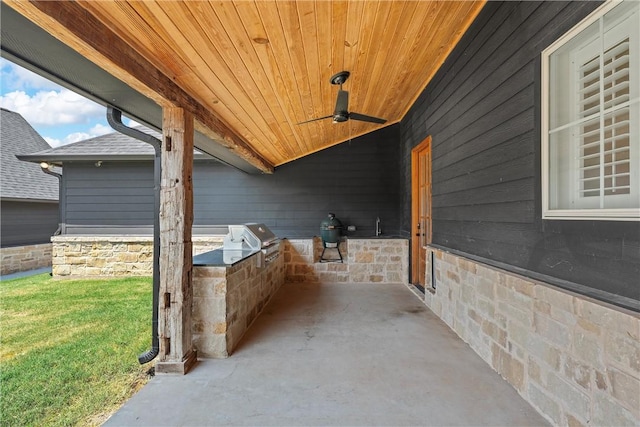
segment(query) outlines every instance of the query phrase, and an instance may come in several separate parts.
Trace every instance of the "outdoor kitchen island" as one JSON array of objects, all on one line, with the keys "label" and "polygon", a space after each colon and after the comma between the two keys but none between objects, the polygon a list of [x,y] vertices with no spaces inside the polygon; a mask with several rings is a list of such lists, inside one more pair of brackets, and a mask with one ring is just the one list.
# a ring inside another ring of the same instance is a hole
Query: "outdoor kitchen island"
[{"label": "outdoor kitchen island", "polygon": [[[193,282],[192,337],[199,357],[212,358],[224,358],[229,356],[251,324],[284,282],[327,283],[408,283],[408,239],[391,237],[345,238],[340,242],[340,249],[344,258],[343,262],[319,262],[323,247],[320,237],[303,239],[283,239],[278,246],[278,256],[267,262],[260,250],[236,251],[220,248],[193,257]],[[336,255],[335,250],[326,250],[326,258]]]},{"label": "outdoor kitchen island", "polygon": [[253,321],[284,282],[285,278],[281,243],[277,242],[270,242],[268,252],[259,247],[240,249],[221,248],[194,256],[193,265],[192,339],[199,356],[207,358],[225,358],[229,356]]}]

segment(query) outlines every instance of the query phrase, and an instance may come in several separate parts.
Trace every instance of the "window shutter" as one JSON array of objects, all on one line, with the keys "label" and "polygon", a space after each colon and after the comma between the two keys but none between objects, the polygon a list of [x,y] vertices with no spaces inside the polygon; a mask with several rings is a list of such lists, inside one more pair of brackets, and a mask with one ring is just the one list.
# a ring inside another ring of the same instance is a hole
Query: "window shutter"
[{"label": "window shutter", "polygon": [[579,155],[579,197],[600,197],[602,192],[605,196],[610,196],[630,193],[630,102],[629,69],[630,57],[629,38],[626,39],[586,62],[579,67],[579,94],[580,98],[579,117],[583,120],[578,137]]}]

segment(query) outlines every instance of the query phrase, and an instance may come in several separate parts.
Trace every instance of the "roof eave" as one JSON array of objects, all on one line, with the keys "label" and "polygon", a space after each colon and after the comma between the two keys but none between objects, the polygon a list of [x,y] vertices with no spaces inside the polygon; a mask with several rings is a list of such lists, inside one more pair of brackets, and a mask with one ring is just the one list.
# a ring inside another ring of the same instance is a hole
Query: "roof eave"
[{"label": "roof eave", "polygon": [[31,198],[9,197],[1,197],[0,200],[3,202],[17,202],[40,203],[55,203],[55,204],[59,203],[59,200],[54,198],[49,199],[41,198]]},{"label": "roof eave", "polygon": [[[39,153],[23,155],[15,155],[20,160],[35,163],[47,162],[54,165],[61,166],[66,162],[113,161],[150,161],[154,159],[154,154],[143,154],[60,154],[53,152],[51,153]],[[220,162],[215,158],[202,153],[194,153],[194,160],[208,160]]]}]

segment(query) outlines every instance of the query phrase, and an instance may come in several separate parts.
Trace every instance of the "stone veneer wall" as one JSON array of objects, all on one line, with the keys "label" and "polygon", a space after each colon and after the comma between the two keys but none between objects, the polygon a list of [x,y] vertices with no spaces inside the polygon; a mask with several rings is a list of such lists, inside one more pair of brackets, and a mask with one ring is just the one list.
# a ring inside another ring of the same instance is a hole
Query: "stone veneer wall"
[{"label": "stone veneer wall", "polygon": [[[52,253],[52,273],[54,277],[103,277],[126,276],[152,276],[153,242],[151,236],[94,236],[64,235],[52,237],[53,248]],[[193,253],[196,255],[222,246],[224,236],[220,235],[193,236]]]},{"label": "stone veneer wall", "polygon": [[[434,248],[427,248],[427,261],[431,251],[435,253],[436,290],[425,294],[425,303],[545,417],[555,425],[583,426],[590,425],[640,425],[640,315],[489,266]],[[431,282],[431,266],[427,266],[427,287]]]},{"label": "stone veneer wall", "polygon": [[284,282],[284,262],[282,254],[283,250],[281,245],[281,256],[264,268],[257,267],[257,254],[231,267],[216,267],[194,266],[193,273],[192,333],[194,345],[200,357],[221,358],[228,357],[235,348],[244,334],[272,297]]},{"label": "stone veneer wall", "polygon": [[[344,239],[340,244],[340,250],[344,259],[344,263],[334,262],[319,262],[323,248],[321,239],[317,237],[311,239],[285,239],[285,250],[286,280],[291,282],[358,283],[383,282],[388,283],[408,283],[408,253],[409,243],[407,239],[356,239],[352,238]],[[325,258],[334,258],[338,256],[336,249],[326,249]]]},{"label": "stone veneer wall", "polygon": [[48,267],[52,265],[52,243],[40,244],[0,248],[0,258],[1,262],[0,274],[3,275],[32,270],[40,268]]}]

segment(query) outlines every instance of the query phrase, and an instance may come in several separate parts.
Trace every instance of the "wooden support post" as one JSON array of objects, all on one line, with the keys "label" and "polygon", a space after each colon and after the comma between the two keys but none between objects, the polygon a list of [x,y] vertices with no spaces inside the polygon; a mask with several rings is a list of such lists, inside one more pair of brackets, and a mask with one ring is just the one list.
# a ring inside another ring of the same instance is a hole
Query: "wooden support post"
[{"label": "wooden support post", "polygon": [[181,108],[166,106],[163,110],[163,126],[160,225],[160,271],[159,326],[160,350],[156,369],[156,373],[174,373],[185,374],[196,361],[196,353],[192,347],[191,324],[192,290],[192,234],[193,212],[193,187],[192,183],[194,122],[191,114]]}]

